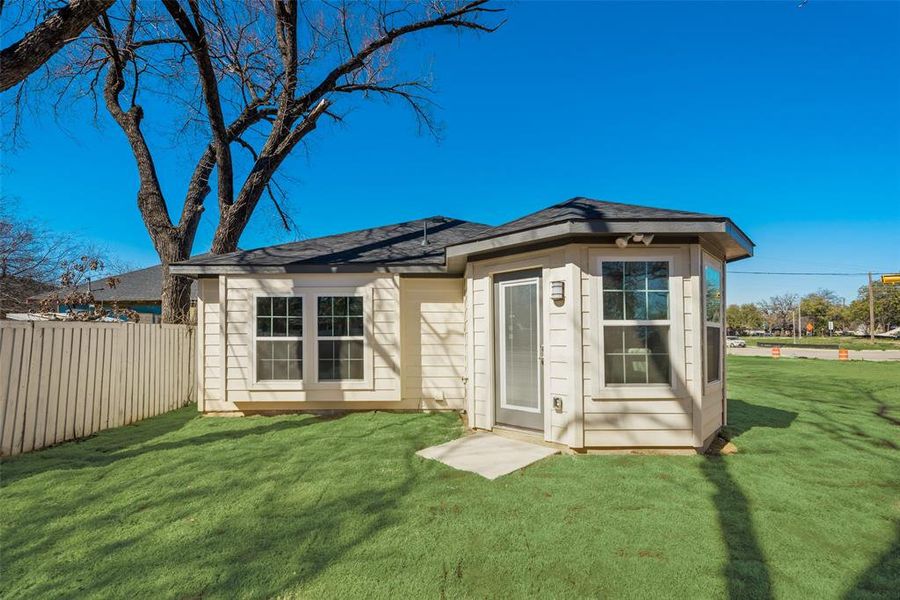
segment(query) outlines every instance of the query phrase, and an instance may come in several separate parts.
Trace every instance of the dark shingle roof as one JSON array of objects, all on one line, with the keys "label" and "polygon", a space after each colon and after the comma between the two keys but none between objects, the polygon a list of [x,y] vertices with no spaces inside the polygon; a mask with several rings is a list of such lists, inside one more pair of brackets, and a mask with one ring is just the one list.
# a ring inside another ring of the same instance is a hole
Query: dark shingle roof
[{"label": "dark shingle roof", "polygon": [[[440,216],[273,246],[219,255],[206,255],[179,263],[179,266],[268,266],[278,267],[292,265],[443,265],[446,246],[472,239],[491,230],[491,226]],[[428,244],[423,245],[423,225],[427,221]]]},{"label": "dark shingle roof", "polygon": [[699,221],[703,220],[724,221],[727,217],[699,213],[596,200],[580,197],[576,197],[490,229],[482,235],[467,241],[475,241],[564,222],[577,221],[680,221]]},{"label": "dark shingle roof", "polygon": [[[162,264],[149,267],[112,276],[118,280],[114,288],[110,288],[107,284],[108,277],[99,278],[77,287],[78,290],[86,291],[89,287],[96,301],[103,302],[160,302],[161,292]],[[196,282],[192,282],[191,299],[196,299]],[[32,299],[39,300],[49,296],[52,292],[36,296]]]},{"label": "dark shingle roof", "polygon": [[[349,270],[367,270],[373,268],[389,268],[438,271],[446,267],[446,248],[561,223],[577,221],[619,222],[678,221],[692,222],[711,221],[731,224],[726,217],[699,213],[601,201],[577,197],[496,227],[439,216],[285,244],[219,255],[207,254],[173,265],[175,272],[187,274],[237,272],[331,271],[343,267]],[[423,225],[428,222],[428,245],[422,245]]]}]

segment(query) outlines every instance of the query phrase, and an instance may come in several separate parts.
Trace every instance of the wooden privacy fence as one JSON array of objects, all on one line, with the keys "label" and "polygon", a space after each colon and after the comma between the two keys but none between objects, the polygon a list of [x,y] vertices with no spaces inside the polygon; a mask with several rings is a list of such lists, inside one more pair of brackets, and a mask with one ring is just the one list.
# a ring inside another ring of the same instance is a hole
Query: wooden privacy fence
[{"label": "wooden privacy fence", "polygon": [[30,322],[0,321],[0,455],[9,456],[88,436],[100,430],[125,425],[181,407],[195,400],[194,333],[191,326],[120,323]]}]

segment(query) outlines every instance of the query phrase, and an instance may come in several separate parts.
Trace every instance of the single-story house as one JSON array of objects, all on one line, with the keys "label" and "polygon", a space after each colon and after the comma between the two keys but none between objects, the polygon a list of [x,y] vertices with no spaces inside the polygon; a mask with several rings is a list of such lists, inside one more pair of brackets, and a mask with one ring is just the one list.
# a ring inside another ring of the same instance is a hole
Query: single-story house
[{"label": "single-story house", "polygon": [[470,428],[515,428],[572,448],[615,447],[706,447],[726,421],[723,313],[727,262],[752,256],[754,244],[728,217],[575,198],[496,227],[445,217],[436,217],[258,249],[192,259],[172,266],[172,272],[198,277],[198,409],[208,414],[339,409],[465,410]]},{"label": "single-story house", "polygon": [[[150,267],[122,273],[108,277],[103,277],[88,281],[76,287],[76,291],[83,292],[90,291],[95,300],[95,304],[101,306],[116,306],[129,309],[137,313],[141,322],[155,323],[160,321],[161,311],[162,265],[158,264]],[[50,291],[28,299],[36,304],[55,296],[58,292]],[[195,281],[191,288],[191,299],[192,307],[196,300],[197,286]],[[114,288],[107,284],[110,277],[116,280]],[[67,307],[57,306],[55,311],[62,312]],[[94,308],[86,306],[82,308]]]}]

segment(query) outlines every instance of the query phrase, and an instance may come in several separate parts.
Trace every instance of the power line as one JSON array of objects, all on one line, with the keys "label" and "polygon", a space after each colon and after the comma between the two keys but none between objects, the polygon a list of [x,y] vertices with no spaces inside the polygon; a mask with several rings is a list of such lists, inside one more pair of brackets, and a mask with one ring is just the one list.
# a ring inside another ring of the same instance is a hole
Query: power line
[{"label": "power line", "polygon": [[[785,272],[763,271],[736,271],[728,270],[728,274],[773,275],[800,276],[851,276],[856,277],[869,275],[869,272]],[[872,271],[871,275],[881,275],[888,272],[878,272]]]}]

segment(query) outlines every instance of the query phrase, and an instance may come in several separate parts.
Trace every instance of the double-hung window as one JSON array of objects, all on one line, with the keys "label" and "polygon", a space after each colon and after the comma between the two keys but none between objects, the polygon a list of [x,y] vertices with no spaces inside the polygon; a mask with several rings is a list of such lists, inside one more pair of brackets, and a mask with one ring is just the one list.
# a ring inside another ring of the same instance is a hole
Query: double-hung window
[{"label": "double-hung window", "polygon": [[364,380],[364,304],[362,296],[347,296],[319,296],[317,303],[317,325],[318,381],[331,381]]},{"label": "double-hung window", "polygon": [[280,297],[258,296],[256,300],[255,328],[256,334],[255,350],[256,356],[256,381],[291,381],[303,379],[303,298],[299,296]]},{"label": "double-hung window", "polygon": [[604,381],[607,386],[628,385],[671,384],[671,366],[669,342],[671,325],[669,284],[670,262],[657,260],[643,261],[601,261],[601,323],[603,338]]},{"label": "double-hung window", "polygon": [[722,274],[720,268],[708,263],[704,267],[704,306],[706,357],[706,378],[707,384],[721,380],[722,336]]}]

